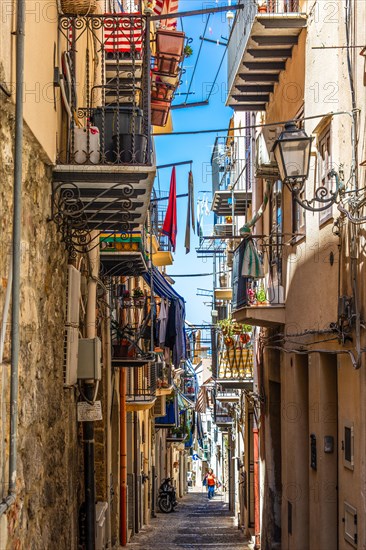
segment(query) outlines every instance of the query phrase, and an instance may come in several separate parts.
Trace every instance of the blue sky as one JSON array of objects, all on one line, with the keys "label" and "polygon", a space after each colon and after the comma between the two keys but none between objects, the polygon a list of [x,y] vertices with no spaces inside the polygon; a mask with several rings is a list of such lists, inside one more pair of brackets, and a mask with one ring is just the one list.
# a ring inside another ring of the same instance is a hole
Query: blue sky
[{"label": "blue sky", "polygon": [[[155,138],[158,165],[189,160],[193,160],[193,170],[195,189],[195,211],[198,198],[204,195],[203,191],[211,190],[210,163],[213,146],[217,133],[177,136],[160,136]],[[226,78],[226,57],[208,106],[173,110],[173,128],[174,132],[215,128],[227,128],[233,111],[225,106]],[[205,260],[197,259],[195,248],[199,245],[197,236],[191,234],[191,252],[186,256],[184,245],[185,229],[187,209],[187,198],[177,199],[178,225],[177,245],[173,265],[167,268],[167,274],[212,273],[212,258]],[[187,102],[202,101],[206,98],[216,75],[225,47],[204,41],[191,90],[196,93],[188,97]],[[211,308],[203,304],[210,299],[196,295],[196,288],[212,289],[212,276],[189,278],[176,278],[174,287],[186,300],[187,320],[199,325],[204,321],[211,322]],[[208,15],[184,18],[183,24],[186,35],[192,38],[193,55],[185,61],[186,73],[183,77],[180,92],[187,91],[201,41],[198,36],[203,35]],[[228,26],[224,12],[210,16],[206,32],[206,37],[213,40],[222,40],[221,36],[228,37]],[[227,4],[213,2],[207,3],[197,0],[180,0],[179,11],[199,9]],[[188,174],[189,166],[177,167],[177,194],[187,193]],[[171,174],[171,169],[159,170],[160,189],[168,194]],[[183,103],[185,96],[177,96],[174,103]],[[204,219],[206,224],[212,224],[212,215]],[[206,192],[208,200],[211,201],[212,195]],[[155,186],[159,185],[156,179]]]}]

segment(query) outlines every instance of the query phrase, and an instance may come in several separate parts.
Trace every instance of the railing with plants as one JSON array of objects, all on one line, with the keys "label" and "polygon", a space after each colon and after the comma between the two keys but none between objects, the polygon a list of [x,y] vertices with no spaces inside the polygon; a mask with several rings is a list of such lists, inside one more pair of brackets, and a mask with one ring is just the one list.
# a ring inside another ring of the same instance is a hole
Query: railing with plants
[{"label": "railing with plants", "polygon": [[217,374],[217,379],[230,379],[251,380],[253,377],[253,357],[252,334],[252,327],[248,325],[236,323],[230,317],[219,322],[217,326],[218,363]]},{"label": "railing with plants", "polygon": [[157,389],[166,389],[172,387],[173,382],[172,379],[172,373],[171,366],[165,362],[160,353],[157,357],[156,367]]},{"label": "railing with plants", "polygon": [[185,57],[189,57],[193,52],[189,43],[191,40],[186,38],[185,33],[174,29],[158,28],[156,32],[155,47],[155,53],[152,59],[152,68],[151,73],[152,77],[151,88],[151,121],[154,126],[165,126],[167,123],[172,101],[177,88],[179,87],[182,73],[182,63]]},{"label": "railing with plants", "polygon": [[60,164],[84,165],[148,165],[152,163],[151,137],[150,86],[150,43],[147,38],[146,17],[138,13],[89,14],[83,15],[60,15],[58,25],[60,37],[61,54],[59,63],[61,72],[59,80],[64,109],[67,133],[60,151],[58,160]]}]

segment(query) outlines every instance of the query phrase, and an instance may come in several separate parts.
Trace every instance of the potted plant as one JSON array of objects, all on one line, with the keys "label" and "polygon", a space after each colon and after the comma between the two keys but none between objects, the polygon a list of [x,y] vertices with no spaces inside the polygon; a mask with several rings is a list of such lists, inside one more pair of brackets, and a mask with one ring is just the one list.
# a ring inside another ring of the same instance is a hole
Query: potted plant
[{"label": "potted plant", "polygon": [[256,292],[256,295],[257,305],[267,305],[267,299],[266,292],[263,286],[260,286]]},{"label": "potted plant", "polygon": [[128,308],[132,306],[132,302],[129,290],[128,289],[124,289],[122,292],[122,307],[124,308]]},{"label": "potted plant", "polygon": [[145,296],[143,290],[139,287],[135,287],[133,291],[133,297],[134,305],[137,307],[142,307],[144,306],[145,298],[144,300]]},{"label": "potted plant", "polygon": [[261,13],[267,13],[267,4],[266,0],[260,0],[258,3],[258,12]]}]

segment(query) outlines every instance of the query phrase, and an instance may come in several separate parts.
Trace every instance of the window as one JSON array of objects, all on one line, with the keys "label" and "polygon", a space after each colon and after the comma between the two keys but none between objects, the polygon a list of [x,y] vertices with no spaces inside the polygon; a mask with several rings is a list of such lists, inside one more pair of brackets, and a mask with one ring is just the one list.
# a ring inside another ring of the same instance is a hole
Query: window
[{"label": "window", "polygon": [[270,221],[269,258],[271,274],[272,279],[277,281],[280,285],[281,281],[282,265],[282,238],[283,228],[282,187],[282,182],[278,180],[273,184],[270,202]]},{"label": "window", "polygon": [[[331,145],[331,129],[329,124],[318,137],[318,177],[317,186],[326,188],[329,194],[331,190],[331,182],[328,178],[328,174],[332,168]],[[321,225],[332,218],[332,205],[329,208],[319,213],[319,222]]]},{"label": "window", "polygon": [[[298,204],[293,197],[292,210],[292,229],[293,233],[297,233],[305,234],[305,209]],[[304,200],[305,196],[304,189],[299,195],[300,200]]]},{"label": "window", "polygon": [[343,458],[344,466],[352,470],[354,469],[354,442],[353,423],[347,422],[344,425],[344,438],[342,447],[343,447],[344,456]]},{"label": "window", "polygon": [[357,527],[357,510],[352,506],[346,502],[344,502],[344,519],[343,517],[344,525],[344,539],[354,547],[357,547],[358,538]]}]

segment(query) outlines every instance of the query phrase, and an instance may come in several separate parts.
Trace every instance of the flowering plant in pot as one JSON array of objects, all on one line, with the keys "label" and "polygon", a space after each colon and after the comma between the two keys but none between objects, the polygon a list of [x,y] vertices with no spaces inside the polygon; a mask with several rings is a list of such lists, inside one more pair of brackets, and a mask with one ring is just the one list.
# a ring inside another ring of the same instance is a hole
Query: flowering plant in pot
[{"label": "flowering plant in pot", "polygon": [[129,290],[128,289],[124,289],[122,292],[122,306],[123,308],[127,308],[131,307],[132,303],[132,302]]},{"label": "flowering plant in pot", "polygon": [[145,297],[143,290],[139,287],[135,287],[135,288],[133,291],[133,295],[134,305],[138,307],[142,307],[144,304],[144,295]]}]

